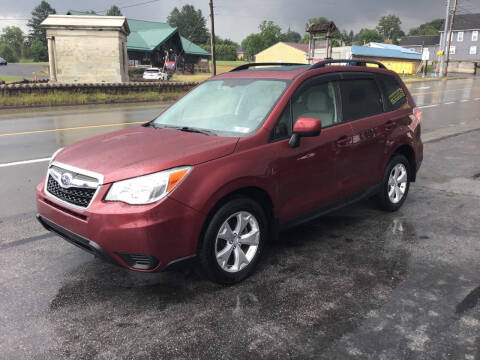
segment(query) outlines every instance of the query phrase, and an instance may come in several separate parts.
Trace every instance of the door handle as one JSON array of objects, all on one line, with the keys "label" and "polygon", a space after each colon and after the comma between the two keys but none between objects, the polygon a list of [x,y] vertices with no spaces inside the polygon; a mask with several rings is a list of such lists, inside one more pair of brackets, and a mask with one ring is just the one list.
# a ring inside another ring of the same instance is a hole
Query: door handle
[{"label": "door handle", "polygon": [[336,142],[337,146],[342,147],[349,145],[351,142],[351,137],[345,136],[341,136]]},{"label": "door handle", "polygon": [[393,130],[394,126],[395,128],[395,123],[392,121],[387,121],[384,126],[385,131],[389,131]]}]

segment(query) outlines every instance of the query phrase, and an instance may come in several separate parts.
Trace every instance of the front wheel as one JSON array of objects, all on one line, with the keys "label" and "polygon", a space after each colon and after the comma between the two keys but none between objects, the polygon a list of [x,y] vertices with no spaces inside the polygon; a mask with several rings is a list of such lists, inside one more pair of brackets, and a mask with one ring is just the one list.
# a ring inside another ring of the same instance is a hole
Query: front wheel
[{"label": "front wheel", "polygon": [[267,235],[268,228],[265,214],[261,206],[250,198],[240,197],[231,200],[218,209],[208,224],[204,237],[199,250],[199,258],[201,266],[208,277],[213,281],[224,284],[230,284],[238,282],[246,278],[252,273],[260,258]]},{"label": "front wheel", "polygon": [[386,211],[397,211],[403,204],[408,194],[410,182],[410,165],[405,156],[399,154],[392,157],[386,168],[380,191],[377,196],[381,208]]}]

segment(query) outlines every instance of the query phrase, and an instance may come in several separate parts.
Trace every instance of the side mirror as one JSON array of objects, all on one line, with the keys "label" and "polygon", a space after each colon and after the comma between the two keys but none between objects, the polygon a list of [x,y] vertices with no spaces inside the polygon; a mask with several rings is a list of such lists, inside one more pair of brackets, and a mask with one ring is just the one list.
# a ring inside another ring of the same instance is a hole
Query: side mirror
[{"label": "side mirror", "polygon": [[307,117],[300,117],[295,123],[293,128],[293,132],[291,137],[289,141],[289,145],[293,148],[299,146],[301,137],[311,137],[320,135],[322,125],[320,120],[315,118]]}]

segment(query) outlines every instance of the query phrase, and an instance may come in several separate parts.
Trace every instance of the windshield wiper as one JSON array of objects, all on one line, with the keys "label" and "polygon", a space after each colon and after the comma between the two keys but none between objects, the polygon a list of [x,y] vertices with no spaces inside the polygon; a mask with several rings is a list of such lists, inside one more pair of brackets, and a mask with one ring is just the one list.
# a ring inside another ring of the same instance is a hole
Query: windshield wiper
[{"label": "windshield wiper", "polygon": [[151,127],[155,129],[158,128],[153,121],[148,122],[141,125],[144,127]]},{"label": "windshield wiper", "polygon": [[186,132],[198,133],[206,135],[212,135],[216,136],[216,134],[212,131],[195,128],[186,126],[182,127],[179,127],[178,130]]},{"label": "windshield wiper", "polygon": [[206,135],[210,135],[217,136],[217,134],[213,131],[201,129],[185,126],[184,127],[161,124],[155,124],[155,122],[149,122],[142,125],[146,127],[151,127],[157,129],[161,128],[166,129],[172,129],[187,132],[198,133]]}]

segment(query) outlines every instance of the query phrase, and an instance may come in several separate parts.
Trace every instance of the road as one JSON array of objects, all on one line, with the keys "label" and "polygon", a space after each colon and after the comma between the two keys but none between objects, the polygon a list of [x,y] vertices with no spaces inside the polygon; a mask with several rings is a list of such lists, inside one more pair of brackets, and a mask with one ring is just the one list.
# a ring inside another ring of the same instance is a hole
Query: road
[{"label": "road", "polygon": [[[38,64],[25,64],[9,64],[6,66],[0,66],[0,76],[2,75],[13,76],[18,77],[22,79],[34,79],[34,73],[39,71],[44,70],[48,72],[48,65]],[[46,79],[49,77],[47,76],[38,75],[38,79]]]},{"label": "road", "polygon": [[121,358],[164,359],[174,358],[207,359],[292,358],[357,359],[480,359],[480,241],[480,80],[466,79],[441,82],[413,83],[410,87],[418,106],[422,108],[423,136],[426,140],[424,164],[404,206],[398,213],[388,214],[378,211],[372,201],[365,201],[283,233],[278,243],[270,245],[265,261],[254,276],[234,287],[220,287],[199,277],[193,267],[159,274],[138,274],[103,263],[43,230],[35,221],[34,187],[45,173],[47,158],[58,148],[84,138],[150,120],[159,110],[159,105],[78,107],[24,111],[3,111],[0,115],[0,221],[2,232],[0,239],[0,261],[3,266],[0,275],[0,354],[7,359],[40,358],[104,359]]}]

